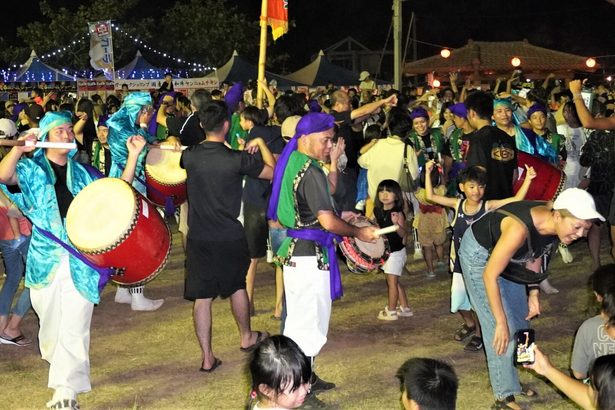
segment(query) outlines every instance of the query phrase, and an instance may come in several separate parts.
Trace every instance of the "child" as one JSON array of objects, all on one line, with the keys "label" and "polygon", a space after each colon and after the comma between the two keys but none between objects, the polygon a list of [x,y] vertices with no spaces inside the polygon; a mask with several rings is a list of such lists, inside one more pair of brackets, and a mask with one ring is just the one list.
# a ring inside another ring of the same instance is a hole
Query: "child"
[{"label": "child", "polygon": [[564,394],[582,408],[587,409],[607,410],[615,408],[615,354],[611,354],[600,357],[595,361],[591,371],[591,383],[588,385],[572,378],[554,367],[547,356],[545,355],[536,347],[535,350],[535,363],[523,366],[533,370],[538,374],[545,377],[550,381]]},{"label": "child", "polygon": [[[283,335],[275,335],[259,343],[254,352],[249,365],[252,381],[252,388],[248,407],[257,410],[269,408],[282,409],[293,409],[301,406],[309,393],[311,387],[309,382],[312,372],[310,360],[293,340]],[[252,402],[257,400],[253,407]]]},{"label": "child", "polygon": [[592,283],[595,296],[597,300],[601,305],[601,311],[598,315],[586,320],[579,328],[576,335],[571,360],[571,367],[574,377],[578,379],[585,379],[588,375],[590,367],[596,359],[607,354],[615,352],[615,264],[609,264],[596,270],[592,277]]},{"label": "child", "polygon": [[[438,266],[444,266],[444,245],[447,239],[446,229],[450,225],[444,208],[427,200],[425,186],[424,178],[422,173],[421,178],[421,187],[416,191],[415,195],[418,205],[413,223],[413,227],[416,231],[418,236],[418,240],[422,248],[423,257],[425,261],[427,269],[427,278],[435,278],[433,262],[434,256],[434,248],[438,261]],[[438,170],[433,168],[425,172],[426,175],[434,172],[430,180],[438,179],[437,185],[440,181]],[[443,196],[446,192],[446,187],[439,185],[436,189],[437,194]]]},{"label": "child", "polygon": [[[388,305],[378,313],[378,320],[397,320],[398,315],[408,317],[413,315],[412,310],[408,305],[408,299],[406,295],[406,288],[399,282],[399,278],[406,265],[406,248],[405,244],[406,232],[406,219],[404,215],[404,202],[399,184],[391,179],[386,179],[378,184],[377,194],[374,200],[374,215],[378,224],[381,228],[397,224],[397,231],[386,234],[391,250],[391,254],[382,268],[386,276],[389,299]],[[399,308],[396,306],[399,300]]]},{"label": "child", "polygon": [[466,291],[459,261],[456,256],[465,230],[476,220],[488,211],[498,208],[508,203],[520,200],[524,198],[536,173],[532,167],[526,167],[527,174],[522,186],[514,197],[498,200],[482,201],[487,180],[486,171],[481,166],[474,166],[464,169],[460,175],[459,190],[464,193],[466,199],[451,198],[435,194],[432,187],[431,172],[434,167],[434,161],[429,161],[426,165],[425,187],[427,200],[454,209],[455,213],[452,224],[453,228],[453,245],[450,250],[450,268],[453,273],[451,289],[451,313],[459,312],[464,322],[454,335],[454,339],[461,342],[472,336],[472,337],[463,350],[470,352],[476,352],[482,350],[482,340],[479,323],[475,313],[471,309],[470,302]]},{"label": "child", "polygon": [[429,409],[452,410],[456,409],[456,402],[458,386],[458,379],[454,370],[451,366],[439,360],[428,358],[413,358],[406,361],[398,370],[396,376],[399,380],[402,393],[401,402],[405,410],[416,409]]},{"label": "child", "polygon": [[389,258],[382,268],[385,274],[388,292],[388,305],[376,316],[381,320],[397,320],[399,316],[409,317],[414,315],[408,304],[405,288],[399,281],[407,259],[405,244],[405,217],[403,211],[403,199],[400,185],[394,180],[387,179],[380,182],[374,204],[374,214],[379,227],[397,226],[397,231],[386,234],[391,252]]}]

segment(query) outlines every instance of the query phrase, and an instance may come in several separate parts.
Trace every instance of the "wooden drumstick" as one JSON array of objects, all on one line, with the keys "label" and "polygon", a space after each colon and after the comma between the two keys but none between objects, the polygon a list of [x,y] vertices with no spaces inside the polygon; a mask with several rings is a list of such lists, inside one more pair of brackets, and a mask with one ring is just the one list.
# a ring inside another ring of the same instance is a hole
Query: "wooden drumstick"
[{"label": "wooden drumstick", "polygon": [[76,149],[77,147],[76,143],[71,143],[53,142],[45,141],[23,140],[8,140],[0,139],[0,146],[33,146],[37,148],[47,148],[70,149]]},{"label": "wooden drumstick", "polygon": [[[175,145],[167,144],[149,144],[146,146],[150,149],[156,149],[174,151],[175,149]],[[184,146],[182,145],[180,149],[183,151],[184,150],[188,148],[188,146]]]},{"label": "wooden drumstick", "polygon": [[396,232],[399,227],[398,225],[392,225],[384,228],[378,229],[377,229],[374,233],[378,235],[384,235],[384,234]]}]

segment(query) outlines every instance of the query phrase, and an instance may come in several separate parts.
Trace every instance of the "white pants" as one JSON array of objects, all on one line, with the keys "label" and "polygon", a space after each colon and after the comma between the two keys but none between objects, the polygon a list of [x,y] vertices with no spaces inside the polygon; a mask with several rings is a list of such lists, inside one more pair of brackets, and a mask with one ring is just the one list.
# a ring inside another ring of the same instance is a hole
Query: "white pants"
[{"label": "white pants", "polygon": [[48,386],[53,389],[68,388],[78,393],[91,391],[89,357],[90,327],[94,304],[84,299],[74,286],[70,273],[68,253],[62,259],[55,277],[50,285],[42,289],[31,289],[31,298],[32,306],[40,318],[39,344],[42,358],[50,363]]},{"label": "white pants", "polygon": [[329,271],[318,270],[316,256],[291,257],[291,262],[295,266],[283,266],[283,273],[287,315],[284,327],[284,335],[295,341],[307,356],[317,356],[326,342],[331,311],[330,280]]}]

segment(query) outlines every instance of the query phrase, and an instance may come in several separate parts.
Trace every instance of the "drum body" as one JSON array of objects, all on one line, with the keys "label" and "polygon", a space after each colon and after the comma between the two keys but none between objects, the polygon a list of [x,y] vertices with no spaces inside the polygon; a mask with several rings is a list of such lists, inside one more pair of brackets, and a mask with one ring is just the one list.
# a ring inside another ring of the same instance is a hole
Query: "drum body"
[{"label": "drum body", "polygon": [[162,207],[166,206],[166,196],[170,196],[173,200],[173,205],[178,206],[187,200],[186,171],[180,167],[181,152],[153,148],[147,153],[145,168],[145,174],[147,185],[147,193],[148,199],[157,205]]},{"label": "drum body", "polygon": [[[365,242],[353,237],[344,237],[342,242],[338,245],[346,257],[354,266],[357,271],[366,273],[379,268],[385,263],[389,256],[390,252],[388,241],[385,236],[381,236],[375,243]],[[351,224],[358,227],[375,226],[370,220],[362,216],[360,216],[347,221]]]},{"label": "drum body", "polygon": [[537,174],[528,191],[525,200],[544,200],[549,201],[555,199],[564,188],[566,180],[566,175],[560,169],[541,159],[520,151],[518,153],[518,167],[523,170],[521,177],[514,183],[513,190],[515,193],[520,189],[525,179],[526,172],[525,165],[532,166],[535,170]]},{"label": "drum body", "polygon": [[125,285],[142,285],[156,277],[166,264],[171,246],[171,237],[169,229],[153,204],[140,194],[129,183],[117,178],[102,178],[86,186],[74,199],[69,208],[66,219],[66,227],[68,236],[73,245],[88,259],[99,266],[118,268],[123,273],[110,277],[114,282]]}]

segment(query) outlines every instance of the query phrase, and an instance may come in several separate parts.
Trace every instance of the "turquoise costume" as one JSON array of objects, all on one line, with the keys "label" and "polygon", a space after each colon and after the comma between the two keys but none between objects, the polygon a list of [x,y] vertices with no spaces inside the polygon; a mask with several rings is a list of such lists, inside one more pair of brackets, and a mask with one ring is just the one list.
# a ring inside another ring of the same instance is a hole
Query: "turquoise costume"
[{"label": "turquoise costume", "polygon": [[[155,136],[151,135],[147,130],[140,127],[137,124],[138,117],[143,107],[147,106],[151,106],[152,102],[150,94],[146,92],[135,92],[128,94],[124,100],[122,107],[112,116],[107,121],[107,125],[109,129],[108,142],[110,148],[112,160],[109,176],[119,178],[123,172],[128,156],[128,150],[126,146],[126,142],[128,138],[134,135],[142,135],[148,143],[153,143],[157,141]],[[137,178],[144,180],[144,164],[148,149],[143,149],[138,158],[135,171],[135,181],[133,185],[138,191],[145,195],[146,187],[141,183],[137,182]]]},{"label": "turquoise costume", "polygon": [[[38,289],[47,287],[53,280],[60,263],[60,256],[67,253],[61,246],[42,235],[39,228],[45,229],[66,243],[70,243],[66,232],[65,221],[61,218],[54,186],[57,179],[43,149],[34,152],[33,159],[23,158],[17,164],[16,171],[20,193],[10,193],[5,185],[0,186],[7,195],[33,224],[30,248],[27,257],[25,281],[27,287]],[[93,303],[99,303],[100,297],[98,287],[99,273],[89,267],[75,257],[70,256],[70,271],[75,287],[84,298]],[[87,185],[98,178],[89,172],[82,164],[71,159],[78,151],[74,149],[68,154],[66,183],[68,190],[75,196]],[[50,113],[41,120],[41,140],[45,140],[48,130],[71,121],[68,113]]]}]

